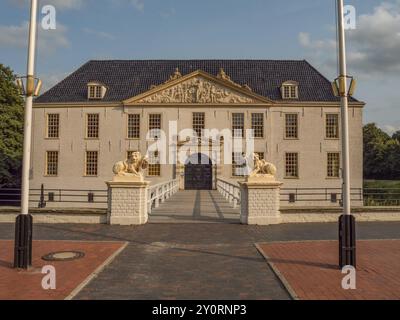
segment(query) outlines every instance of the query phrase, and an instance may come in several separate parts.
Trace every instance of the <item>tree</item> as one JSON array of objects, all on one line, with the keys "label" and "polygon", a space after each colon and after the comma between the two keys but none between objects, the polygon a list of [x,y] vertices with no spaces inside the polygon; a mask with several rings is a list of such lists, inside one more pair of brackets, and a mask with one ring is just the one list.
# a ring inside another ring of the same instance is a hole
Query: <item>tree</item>
[{"label": "tree", "polygon": [[393,134],[392,139],[398,140],[400,143],[400,130],[397,131]]},{"label": "tree", "polygon": [[16,187],[20,185],[21,179],[22,148],[23,144],[23,127],[24,115],[23,100],[19,93],[19,89],[15,84],[16,77],[10,68],[0,64],[0,186]]},{"label": "tree", "polygon": [[377,127],[375,123],[371,123],[364,126],[363,130],[364,140],[364,177],[367,179],[382,179],[386,174],[383,164],[385,160],[385,156],[387,147],[386,144],[389,139],[390,141],[390,136],[383,131]]},{"label": "tree", "polygon": [[377,127],[375,123],[371,123],[364,126],[363,130],[364,136],[364,177],[367,179],[376,179],[380,180],[385,179],[400,179],[400,139],[396,138],[400,136],[400,132],[395,133],[392,138],[381,129]]}]

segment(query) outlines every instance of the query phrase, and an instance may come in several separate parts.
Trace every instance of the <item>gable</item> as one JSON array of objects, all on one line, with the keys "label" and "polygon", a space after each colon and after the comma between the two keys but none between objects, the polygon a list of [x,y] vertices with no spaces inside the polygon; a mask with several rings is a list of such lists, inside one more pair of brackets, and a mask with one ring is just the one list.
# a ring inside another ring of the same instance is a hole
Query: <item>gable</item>
[{"label": "gable", "polygon": [[242,86],[235,83],[228,78],[220,78],[212,76],[201,71],[197,71],[184,77],[176,74],[172,76],[167,82],[161,85],[153,87],[152,89],[145,93],[125,101],[124,102],[128,104],[218,104],[264,104],[272,102],[264,97],[254,94],[248,86]]}]

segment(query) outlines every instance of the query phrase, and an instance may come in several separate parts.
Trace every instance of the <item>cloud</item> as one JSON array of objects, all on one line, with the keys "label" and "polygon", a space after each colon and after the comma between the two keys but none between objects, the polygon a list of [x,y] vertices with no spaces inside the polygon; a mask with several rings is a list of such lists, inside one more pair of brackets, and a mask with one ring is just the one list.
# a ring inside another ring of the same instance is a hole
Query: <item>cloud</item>
[{"label": "cloud", "polygon": [[[52,5],[57,9],[61,10],[76,9],[80,9],[84,3],[86,1],[84,0],[47,0],[45,1],[41,0],[39,1],[41,5]],[[30,0],[9,0],[10,2],[15,4],[21,7],[26,6],[30,3]]]},{"label": "cloud", "polygon": [[385,132],[392,136],[395,132],[400,131],[400,124],[397,124],[397,127],[396,125],[386,124],[387,125],[383,125],[382,128]]},{"label": "cloud", "polygon": [[[357,29],[346,31],[347,40],[348,64],[353,71],[366,77],[376,74],[384,75],[389,73],[393,75],[400,73],[400,0],[392,2],[384,2],[380,5],[374,8],[373,13],[360,15],[357,20]],[[332,39],[312,40],[310,34],[303,32],[298,34],[298,39],[301,46],[309,50],[310,54],[326,67],[332,69],[336,68],[336,40]]]},{"label": "cloud", "polygon": [[[57,22],[57,30],[43,30],[42,28],[38,28],[38,42],[37,40],[38,49],[40,54],[49,55],[53,54],[57,49],[62,48],[69,47],[70,44],[67,38],[67,27]],[[0,48],[4,49],[17,48],[26,48],[28,39],[28,29],[29,23],[26,21],[17,26],[0,26]]]},{"label": "cloud", "polygon": [[115,36],[109,33],[101,31],[94,30],[89,28],[83,28],[82,31],[88,35],[96,36],[96,37],[108,40],[114,40],[115,38]]},{"label": "cloud", "polygon": [[176,9],[174,8],[169,9],[171,10],[165,11],[160,13],[160,16],[165,19],[166,19],[170,18],[176,14]]},{"label": "cloud", "polygon": [[130,3],[138,10],[142,12],[144,11],[144,0],[130,0]]}]

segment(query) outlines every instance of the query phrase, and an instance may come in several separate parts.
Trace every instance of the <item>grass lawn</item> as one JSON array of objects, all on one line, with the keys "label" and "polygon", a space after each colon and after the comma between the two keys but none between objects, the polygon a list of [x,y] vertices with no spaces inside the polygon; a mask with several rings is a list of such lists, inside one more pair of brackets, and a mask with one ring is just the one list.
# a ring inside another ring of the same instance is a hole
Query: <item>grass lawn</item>
[{"label": "grass lawn", "polygon": [[373,206],[400,206],[400,180],[364,180],[364,205]]},{"label": "grass lawn", "polygon": [[399,188],[400,190],[400,180],[364,180],[364,188]]}]

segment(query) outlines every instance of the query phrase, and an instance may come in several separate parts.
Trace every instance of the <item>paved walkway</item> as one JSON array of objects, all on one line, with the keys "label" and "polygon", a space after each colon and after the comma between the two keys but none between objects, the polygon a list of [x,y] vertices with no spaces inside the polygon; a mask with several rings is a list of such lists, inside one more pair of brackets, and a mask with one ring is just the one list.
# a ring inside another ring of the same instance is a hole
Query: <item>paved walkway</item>
[{"label": "paved walkway", "polygon": [[177,193],[158,208],[154,209],[149,218],[149,223],[191,223],[195,222],[208,223],[216,222],[233,223],[239,223],[240,216],[240,212],[239,208],[234,209],[232,205],[224,199],[220,193],[216,190],[182,190]]},{"label": "paved walkway", "polygon": [[262,243],[258,247],[271,265],[278,271],[284,282],[288,283],[289,287],[295,298],[309,300],[383,300],[387,299],[400,300],[400,240],[358,240],[357,245],[357,264],[355,281],[356,289],[346,290],[342,289],[342,281],[345,276],[338,267],[338,246],[337,241],[325,241]]},{"label": "paved walkway", "polygon": [[[128,246],[92,281],[77,295],[76,299],[231,299],[290,299],[289,294],[253,244],[261,242],[304,240],[337,240],[337,223],[276,225],[266,227],[235,224],[153,224],[135,227],[96,225],[34,225],[34,238],[44,240],[129,241]],[[359,239],[386,239],[399,238],[400,223],[358,223],[357,231]],[[0,224],[0,238],[7,239],[14,239],[14,224]]]},{"label": "paved walkway", "polygon": [[[14,250],[14,241],[10,240],[0,240],[0,300],[60,300],[73,297],[78,291],[81,284],[90,279],[94,272],[101,271],[104,266],[108,263],[123,249],[126,244],[121,242],[53,241],[33,241],[33,248],[32,267],[28,270],[18,270],[13,268]],[[76,260],[62,261],[44,261],[42,257],[50,253],[67,251],[77,251],[85,253],[84,257]],[[41,273],[43,267],[50,265],[54,267],[56,278],[54,290],[45,290],[42,286],[42,280],[46,275]]]}]

